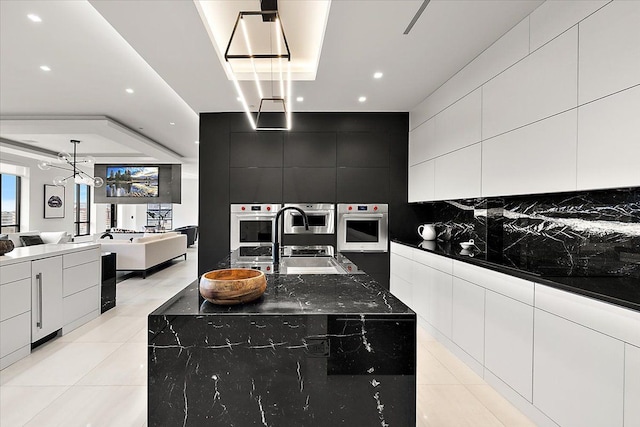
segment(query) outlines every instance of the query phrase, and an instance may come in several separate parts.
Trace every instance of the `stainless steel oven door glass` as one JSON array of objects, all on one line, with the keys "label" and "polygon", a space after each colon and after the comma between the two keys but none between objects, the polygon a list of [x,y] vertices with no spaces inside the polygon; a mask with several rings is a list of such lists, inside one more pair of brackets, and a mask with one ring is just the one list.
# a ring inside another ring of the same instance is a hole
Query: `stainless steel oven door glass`
[{"label": "stainless steel oven door glass", "polygon": [[266,246],[271,245],[272,237],[272,226],[274,218],[281,207],[281,204],[232,204],[230,208],[230,250],[234,250],[240,247],[257,246]]},{"label": "stainless steel oven door glass", "polygon": [[284,207],[296,207],[301,209],[306,213],[309,223],[309,230],[305,230],[304,224],[301,216],[296,210],[289,210],[284,212],[284,234],[333,234],[335,229],[334,227],[335,219],[335,206],[332,204],[285,204]]},{"label": "stainless steel oven door glass", "polygon": [[337,248],[339,252],[349,251],[356,252],[388,252],[388,204],[338,204],[337,243]]}]

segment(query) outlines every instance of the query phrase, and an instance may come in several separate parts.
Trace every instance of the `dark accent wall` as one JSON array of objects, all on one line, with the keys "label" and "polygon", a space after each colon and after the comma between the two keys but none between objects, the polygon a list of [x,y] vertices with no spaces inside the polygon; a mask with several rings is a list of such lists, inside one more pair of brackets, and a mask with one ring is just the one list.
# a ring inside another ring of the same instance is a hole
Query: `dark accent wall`
[{"label": "dark accent wall", "polygon": [[[392,239],[413,236],[419,220],[418,208],[407,204],[408,113],[293,113],[294,130],[288,131],[252,131],[243,113],[202,113],[200,117],[199,173],[200,177],[199,216],[199,275],[214,268],[217,262],[229,254],[229,204],[237,203],[389,203],[389,232]],[[387,254],[353,254],[354,262],[388,287],[389,258]],[[284,244],[299,244],[310,243],[304,236],[285,236]],[[335,237],[314,236],[314,243],[335,244]]]}]

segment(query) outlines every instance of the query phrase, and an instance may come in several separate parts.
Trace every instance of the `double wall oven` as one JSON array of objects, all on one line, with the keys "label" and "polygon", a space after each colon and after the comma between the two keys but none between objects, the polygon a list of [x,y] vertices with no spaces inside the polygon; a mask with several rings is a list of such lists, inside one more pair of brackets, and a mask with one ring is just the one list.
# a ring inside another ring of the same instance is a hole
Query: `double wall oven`
[{"label": "double wall oven", "polygon": [[337,211],[338,216],[337,227],[337,248],[339,252],[388,252],[388,204],[338,204]]}]

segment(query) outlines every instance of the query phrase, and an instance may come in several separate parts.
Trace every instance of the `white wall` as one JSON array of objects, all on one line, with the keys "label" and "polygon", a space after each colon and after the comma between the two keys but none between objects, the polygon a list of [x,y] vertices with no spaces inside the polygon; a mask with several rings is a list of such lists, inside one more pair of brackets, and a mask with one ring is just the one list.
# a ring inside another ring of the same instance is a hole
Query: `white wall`
[{"label": "white wall", "polygon": [[545,2],[410,112],[409,161],[409,202],[622,187],[640,185],[640,119],[640,1],[573,1],[555,0]]},{"label": "white wall", "polygon": [[182,204],[173,204],[173,226],[174,228],[182,226],[193,225],[198,225],[198,190],[199,186],[197,178],[186,178],[183,176],[181,183],[181,198]]},{"label": "white wall", "polygon": [[37,230],[42,231],[66,231],[73,235],[74,225],[73,207],[74,199],[74,183],[67,184],[65,191],[65,218],[44,219],[44,184],[52,184],[53,178],[57,176],[66,176],[64,171],[53,169],[46,171],[40,170],[37,166],[38,161],[32,158],[2,153],[2,163],[21,166],[27,169],[26,174],[22,176],[21,191],[21,231]]}]

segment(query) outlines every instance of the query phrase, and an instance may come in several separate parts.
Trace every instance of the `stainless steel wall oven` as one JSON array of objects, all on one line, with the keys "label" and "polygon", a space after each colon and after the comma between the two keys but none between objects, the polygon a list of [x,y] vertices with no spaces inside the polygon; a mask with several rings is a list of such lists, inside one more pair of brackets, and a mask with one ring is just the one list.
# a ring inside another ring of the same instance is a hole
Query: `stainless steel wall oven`
[{"label": "stainless steel wall oven", "polygon": [[337,211],[338,215],[337,228],[337,248],[339,252],[347,251],[360,252],[388,252],[388,204],[338,204]]},{"label": "stainless steel wall oven", "polygon": [[285,207],[296,207],[303,210],[306,214],[309,222],[309,230],[305,229],[302,217],[296,210],[289,210],[284,213],[284,234],[333,234],[335,229],[335,206],[332,204],[285,204]]},{"label": "stainless steel wall oven", "polygon": [[272,241],[272,228],[274,219],[281,206],[280,204],[231,204],[230,209],[230,250],[234,250],[240,247],[270,246]]}]

